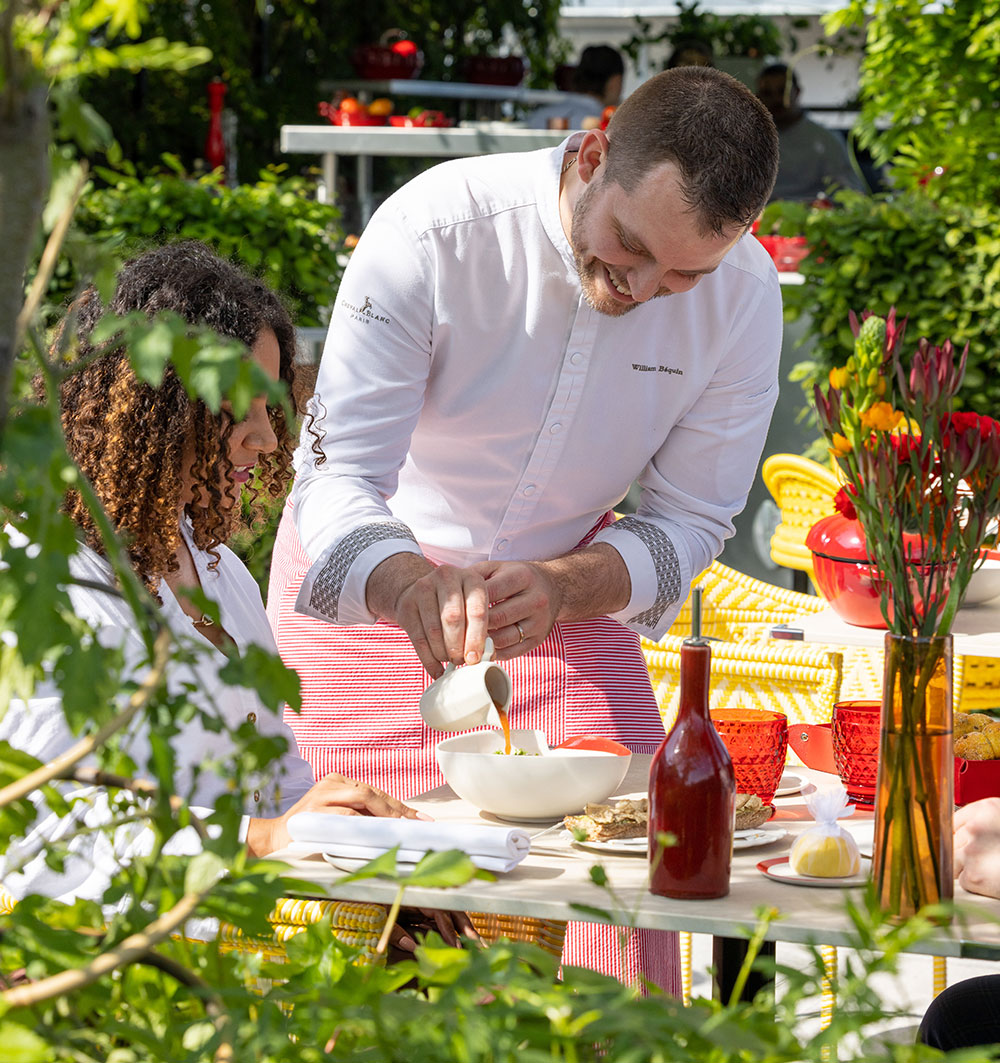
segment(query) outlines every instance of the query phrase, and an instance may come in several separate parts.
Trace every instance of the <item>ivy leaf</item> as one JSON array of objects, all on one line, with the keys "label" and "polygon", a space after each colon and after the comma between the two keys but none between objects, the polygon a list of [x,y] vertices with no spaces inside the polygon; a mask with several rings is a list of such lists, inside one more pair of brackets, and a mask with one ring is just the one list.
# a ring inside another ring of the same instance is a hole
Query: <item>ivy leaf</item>
[{"label": "ivy leaf", "polygon": [[460,886],[475,878],[482,878],[488,881],[495,881],[495,876],[476,867],[468,855],[458,850],[427,853],[417,864],[413,871],[404,879],[408,887],[439,888],[450,888]]}]

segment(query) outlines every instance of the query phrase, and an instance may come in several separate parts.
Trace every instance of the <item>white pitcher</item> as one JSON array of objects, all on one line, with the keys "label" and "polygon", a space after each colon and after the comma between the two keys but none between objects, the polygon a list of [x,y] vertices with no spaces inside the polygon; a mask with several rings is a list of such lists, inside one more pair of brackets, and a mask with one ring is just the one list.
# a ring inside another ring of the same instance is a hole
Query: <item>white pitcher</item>
[{"label": "white pitcher", "polygon": [[494,650],[492,639],[487,638],[483,658],[479,663],[457,666],[450,662],[442,675],[428,686],[420,697],[419,707],[422,718],[430,729],[445,731],[463,731],[486,725],[500,726],[499,710],[508,711],[512,695],[512,687],[509,675],[500,665],[492,661]]}]

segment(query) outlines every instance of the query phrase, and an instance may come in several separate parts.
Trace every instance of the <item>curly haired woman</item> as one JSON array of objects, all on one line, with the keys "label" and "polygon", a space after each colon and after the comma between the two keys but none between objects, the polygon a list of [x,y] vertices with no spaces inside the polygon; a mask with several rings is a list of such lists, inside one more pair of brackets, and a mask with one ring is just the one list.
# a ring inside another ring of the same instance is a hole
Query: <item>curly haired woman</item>
[{"label": "curly haired woman", "polygon": [[[206,815],[231,785],[221,774],[199,769],[204,761],[233,758],[232,731],[249,721],[263,734],[284,738],[288,750],[265,776],[242,778],[255,803],[242,823],[243,836],[252,855],[263,856],[288,844],[287,819],[296,812],[313,811],[416,818],[418,813],[379,790],[334,773],[315,783],[311,767],[299,756],[292,732],[251,690],[224,684],[219,674],[234,646],[243,654],[252,645],[277,653],[257,585],[241,561],[224,545],[239,523],[242,489],[255,479],[265,494],[280,498],[289,473],[293,442],[281,406],[269,407],[264,396],[254,397],[244,418],[236,421],[227,402],[216,415],[202,401],[190,398],[172,367],[155,388],[137,378],[125,348],[106,349],[91,341],[93,330],[107,310],[116,314],[173,312],[192,325],[204,325],[243,344],[268,378],[283,381],[295,395],[295,331],[288,313],[275,293],[202,245],[191,241],[161,247],[125,263],[107,308],[92,287],[74,305],[77,367],[60,386],[61,416],[69,453],[93,486],[114,527],[124,541],[134,571],[159,602],[162,615],[178,643],[194,651],[186,662],[172,661],[167,689],[182,693],[197,706],[175,741],[175,790]],[[72,855],[59,875],[45,866],[45,839],[63,836],[70,825],[46,810],[31,837],[15,842],[0,861],[0,878],[15,897],[34,892],[62,898],[100,898],[119,862],[148,845],[149,838],[130,836],[124,848],[101,831],[86,831],[70,841]],[[94,517],[78,490],[68,491],[65,505],[83,540],[70,565],[76,583],[68,590],[75,613],[99,632],[102,643],[119,645],[136,675],[148,660],[134,617],[120,593]],[[73,744],[57,690],[41,688],[28,704],[16,701],[0,723],[0,738],[44,761]],[[110,815],[106,793],[89,791],[73,813],[91,827]],[[145,722],[128,734],[128,751],[141,769],[153,754]],[[192,599],[198,587],[218,606],[218,622],[203,613]],[[441,917],[437,923],[447,939],[456,940],[451,921]],[[22,871],[4,876],[4,864]]]}]

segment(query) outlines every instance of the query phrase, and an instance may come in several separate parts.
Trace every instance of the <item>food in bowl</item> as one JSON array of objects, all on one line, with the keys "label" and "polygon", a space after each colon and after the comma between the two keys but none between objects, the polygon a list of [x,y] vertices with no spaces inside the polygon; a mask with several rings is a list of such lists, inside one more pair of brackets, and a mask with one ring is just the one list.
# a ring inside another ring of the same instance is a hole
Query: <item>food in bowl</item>
[{"label": "food in bowl", "polygon": [[532,821],[553,820],[583,811],[587,804],[603,802],[617,790],[627,774],[631,756],[601,750],[570,748],[550,748],[542,731],[511,729],[512,748],[524,751],[522,756],[496,756],[504,747],[504,738],[499,730],[489,729],[448,737],[436,745],[436,758],[447,783],[458,796],[480,810],[502,819]]}]

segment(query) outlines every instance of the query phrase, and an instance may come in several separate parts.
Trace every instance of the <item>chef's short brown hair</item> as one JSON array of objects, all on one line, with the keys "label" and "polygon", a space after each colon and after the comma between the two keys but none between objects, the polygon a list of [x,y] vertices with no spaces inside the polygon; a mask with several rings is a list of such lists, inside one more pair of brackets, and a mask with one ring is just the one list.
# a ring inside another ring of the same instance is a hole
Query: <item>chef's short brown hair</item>
[{"label": "chef's short brown hair", "polygon": [[678,166],[688,202],[706,231],[718,234],[750,226],[771,197],[778,166],[778,137],[771,115],[750,89],[728,74],[712,67],[684,66],[662,72],[645,81],[617,107],[607,129],[609,143],[605,176],[631,193],[651,169],[667,161]]}]

